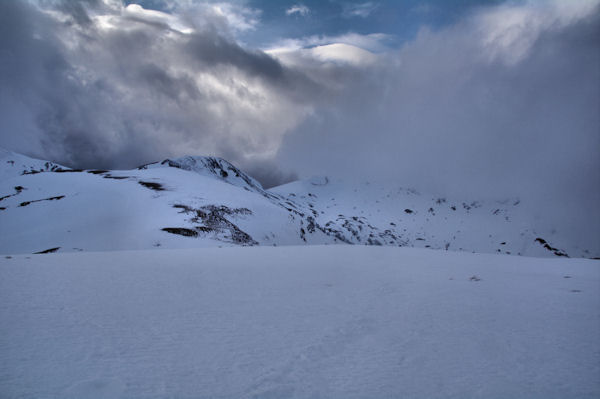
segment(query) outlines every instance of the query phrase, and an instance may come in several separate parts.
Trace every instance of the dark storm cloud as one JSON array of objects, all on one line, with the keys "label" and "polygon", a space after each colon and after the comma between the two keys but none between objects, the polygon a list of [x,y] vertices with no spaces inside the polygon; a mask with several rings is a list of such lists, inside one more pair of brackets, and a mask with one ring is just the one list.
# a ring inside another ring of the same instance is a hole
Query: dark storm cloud
[{"label": "dark storm cloud", "polygon": [[256,76],[263,77],[267,79],[280,79],[283,75],[283,67],[277,60],[260,51],[247,51],[237,44],[221,36],[213,30],[209,30],[204,32],[192,35],[186,46],[186,50],[194,59],[200,63],[211,67],[223,65],[230,65],[238,68],[248,73],[252,76]]},{"label": "dark storm cloud", "polygon": [[39,145],[39,141],[45,135],[35,125],[39,117],[54,106],[58,86],[63,85],[68,63],[61,53],[60,47],[53,36],[52,23],[25,2],[10,2],[0,2],[0,57],[3,61],[0,65],[0,80],[2,88],[0,99],[3,105],[0,121],[3,141],[18,148],[26,148],[28,141],[34,146]]},{"label": "dark storm cloud", "polygon": [[150,63],[146,63],[139,68],[133,71],[141,84],[145,84],[159,95],[167,97],[179,102],[180,101],[184,102],[189,100],[198,101],[202,96],[202,94],[191,77],[186,75],[180,76],[172,76],[160,66]]},{"label": "dark storm cloud", "polygon": [[[46,6],[68,18],[55,20],[30,3],[1,2],[2,33],[0,50],[7,61],[0,66],[3,83],[0,101],[6,114],[0,123],[3,145],[15,150],[79,167],[130,167],[161,158],[189,153],[222,155],[227,153],[230,160],[251,166],[250,157],[261,165],[266,162],[264,152],[276,152],[277,141],[290,125],[288,118],[304,106],[301,102],[316,87],[300,73],[286,70],[277,60],[258,50],[248,50],[233,41],[228,32],[218,30],[222,20],[212,21],[210,12],[206,12],[195,32],[184,34],[171,26],[167,13],[146,13],[140,8],[128,9],[91,1],[84,2],[47,2]],[[104,28],[92,19],[98,9],[109,19],[110,28]],[[261,173],[270,184],[279,176],[284,179],[288,176],[281,172]],[[285,91],[296,91],[288,96]]]}]

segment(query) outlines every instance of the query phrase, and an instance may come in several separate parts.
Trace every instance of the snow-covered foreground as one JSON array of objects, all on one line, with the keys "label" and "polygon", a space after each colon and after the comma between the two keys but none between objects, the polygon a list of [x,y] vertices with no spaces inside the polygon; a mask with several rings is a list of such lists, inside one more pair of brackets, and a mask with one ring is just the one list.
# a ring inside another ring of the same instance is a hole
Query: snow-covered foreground
[{"label": "snow-covered foreground", "polygon": [[190,249],[4,256],[0,260],[0,396],[8,398],[200,398],[285,398],[479,397],[580,398],[600,396],[600,262],[580,259],[542,259],[497,255],[472,254],[405,248],[357,246],[305,246]]}]

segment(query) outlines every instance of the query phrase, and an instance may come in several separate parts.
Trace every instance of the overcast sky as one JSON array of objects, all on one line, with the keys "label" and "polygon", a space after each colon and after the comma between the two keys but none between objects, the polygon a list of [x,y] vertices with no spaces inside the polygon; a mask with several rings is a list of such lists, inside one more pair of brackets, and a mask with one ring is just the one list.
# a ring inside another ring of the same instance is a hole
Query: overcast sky
[{"label": "overcast sky", "polygon": [[480,1],[280,1],[114,0],[0,0],[0,147],[76,167],[127,168],[168,157],[186,155],[218,155],[238,164],[269,186],[300,177],[324,174],[387,180],[424,191],[469,197],[521,197],[541,205],[575,226],[600,223],[600,0]]}]

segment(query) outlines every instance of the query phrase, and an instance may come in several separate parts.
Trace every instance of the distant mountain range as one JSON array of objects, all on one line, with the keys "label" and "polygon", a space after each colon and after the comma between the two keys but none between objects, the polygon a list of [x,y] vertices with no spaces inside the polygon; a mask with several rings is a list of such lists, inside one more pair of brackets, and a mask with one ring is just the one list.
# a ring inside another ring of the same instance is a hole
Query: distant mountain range
[{"label": "distant mountain range", "polygon": [[318,177],[294,182],[267,190],[256,180],[225,160],[214,157],[188,156],[145,165],[133,170],[78,170],[0,149],[0,253],[23,253],[120,250],[158,248],[186,248],[225,245],[274,245],[341,244],[407,246],[445,250],[537,256],[599,257],[600,248],[583,248],[556,229],[544,231],[523,208],[519,200],[483,201],[438,197],[419,193],[411,189],[377,183],[353,184],[329,177]]}]

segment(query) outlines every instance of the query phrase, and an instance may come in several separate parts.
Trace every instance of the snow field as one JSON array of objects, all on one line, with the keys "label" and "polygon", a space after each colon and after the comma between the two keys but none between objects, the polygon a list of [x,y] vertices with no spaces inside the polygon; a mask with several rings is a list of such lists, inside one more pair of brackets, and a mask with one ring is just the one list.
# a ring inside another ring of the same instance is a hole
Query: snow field
[{"label": "snow field", "polygon": [[216,248],[1,256],[0,265],[0,397],[39,398],[213,398],[363,398],[367,397],[438,398],[591,398],[600,396],[600,270],[598,261],[575,259],[545,259],[386,247],[352,246],[302,246],[286,247]]}]

